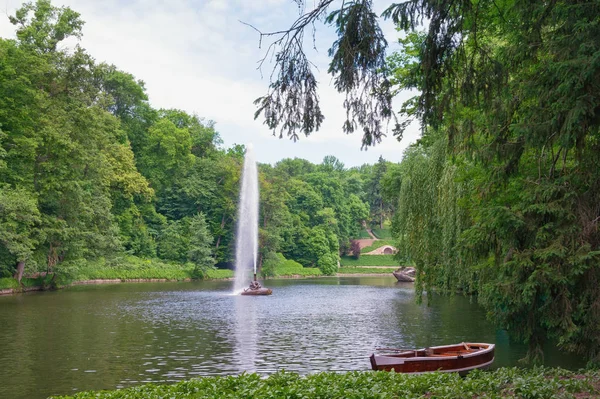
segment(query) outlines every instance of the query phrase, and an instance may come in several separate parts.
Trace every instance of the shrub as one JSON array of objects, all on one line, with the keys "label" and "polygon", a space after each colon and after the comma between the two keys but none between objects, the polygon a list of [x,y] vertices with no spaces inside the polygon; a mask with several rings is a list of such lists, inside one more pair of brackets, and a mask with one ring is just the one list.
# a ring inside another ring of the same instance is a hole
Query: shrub
[{"label": "shrub", "polygon": [[317,265],[318,267],[324,275],[332,275],[336,273],[338,266],[338,261],[337,257],[333,255],[328,253],[321,256],[318,260]]}]

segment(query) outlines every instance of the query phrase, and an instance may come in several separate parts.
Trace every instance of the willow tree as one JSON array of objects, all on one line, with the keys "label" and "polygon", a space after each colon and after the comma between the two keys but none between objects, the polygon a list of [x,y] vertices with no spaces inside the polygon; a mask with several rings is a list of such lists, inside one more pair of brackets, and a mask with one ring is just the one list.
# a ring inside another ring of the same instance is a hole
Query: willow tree
[{"label": "willow tree", "polygon": [[[427,195],[438,210],[415,206],[413,215],[423,233],[414,245],[427,245],[433,253],[422,252],[423,269],[431,285],[464,287],[466,276],[476,274],[479,298],[494,320],[530,345],[530,355],[539,360],[542,343],[549,338],[596,361],[600,359],[600,233],[598,227],[600,220],[600,38],[599,2],[552,1],[546,2],[482,0],[413,0],[391,5],[382,16],[392,19],[403,32],[425,29],[416,46],[406,46],[400,57],[412,65],[403,64],[400,89],[417,89],[421,93],[400,109],[407,119],[418,118],[426,131],[438,131],[447,138],[447,162],[438,175],[423,176],[418,167],[402,178],[402,191],[417,177],[438,179],[434,189],[424,185],[418,195]],[[303,13],[288,31],[261,34],[274,39],[269,50],[275,53],[276,66],[268,94],[257,101],[268,126],[292,137],[318,129],[322,118],[316,95],[316,82],[302,48],[302,32],[319,18],[336,28],[338,38],[331,47],[330,71],[336,88],[347,95],[344,105],[348,111],[347,133],[355,126],[363,127],[363,145],[376,144],[381,137],[383,122],[392,118],[396,135],[404,125],[396,121],[390,106],[395,87],[383,54],[386,45],[370,1],[337,2],[322,0],[311,10]],[[454,248],[460,255],[456,268],[439,267],[445,249]],[[471,186],[457,184],[469,174],[462,163],[464,159],[478,169]],[[430,247],[426,237],[437,233],[443,245]],[[449,203],[460,196],[464,219]],[[424,153],[410,162],[434,162]],[[446,271],[447,278],[436,279],[438,269]],[[327,11],[337,3],[340,10]]]}]

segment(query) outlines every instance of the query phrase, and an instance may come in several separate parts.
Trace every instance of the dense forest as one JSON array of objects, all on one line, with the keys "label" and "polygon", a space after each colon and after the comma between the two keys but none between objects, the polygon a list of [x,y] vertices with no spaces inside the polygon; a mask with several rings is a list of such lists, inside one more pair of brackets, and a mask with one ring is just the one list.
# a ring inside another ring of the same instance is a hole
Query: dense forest
[{"label": "dense forest", "polygon": [[[0,277],[22,279],[23,275],[41,271],[69,275],[80,263],[101,258],[113,259],[125,256],[159,260],[176,264],[194,264],[197,278],[212,267],[229,268],[234,261],[234,236],[240,175],[245,149],[241,144],[225,149],[213,122],[179,110],[154,108],[150,105],[143,83],[128,73],[96,60],[81,47],[61,49],[61,41],[70,37],[81,37],[83,22],[79,14],[68,8],[59,8],[42,0],[22,6],[10,20],[16,26],[17,40],[0,39]],[[388,164],[382,158],[378,164],[348,169],[332,155],[318,165],[299,159],[285,159],[274,165],[260,164],[260,261],[278,259],[276,252],[309,267],[319,267],[324,274],[333,274],[338,266],[339,256],[350,250],[350,240],[358,235],[365,222],[380,223],[390,215],[391,209],[384,203],[380,183]]]}]

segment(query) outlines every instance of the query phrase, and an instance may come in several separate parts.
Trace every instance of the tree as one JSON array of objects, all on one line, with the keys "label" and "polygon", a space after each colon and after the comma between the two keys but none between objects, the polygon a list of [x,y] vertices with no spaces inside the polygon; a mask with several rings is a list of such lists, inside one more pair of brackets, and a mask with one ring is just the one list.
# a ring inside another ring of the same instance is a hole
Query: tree
[{"label": "tree", "polygon": [[369,181],[367,182],[365,190],[369,199],[370,213],[373,220],[377,221],[380,229],[382,229],[384,220],[389,216],[389,208],[388,204],[384,202],[382,183],[383,176],[385,175],[387,168],[387,163],[381,155],[373,168],[372,174]]},{"label": "tree", "polygon": [[194,275],[198,277],[204,277],[209,269],[214,268],[215,260],[212,254],[212,247],[213,239],[208,230],[204,215],[200,213],[191,218],[189,227],[190,233],[190,240],[188,254],[188,260],[195,265],[194,271]]},{"label": "tree", "polygon": [[37,243],[35,227],[41,222],[40,213],[37,207],[37,203],[30,193],[22,189],[12,189],[0,186],[0,246],[5,248],[15,261],[16,268],[15,277],[20,284],[23,275],[26,263],[32,258],[33,252]]},{"label": "tree", "polygon": [[[316,97],[316,82],[301,47],[303,31],[320,17],[337,28],[338,38],[332,46],[330,69],[337,89],[347,94],[346,108],[357,115],[356,122],[364,128],[363,146],[378,142],[380,132],[354,112],[365,104],[351,96],[360,88],[377,81],[363,98],[381,107],[369,110],[374,120],[382,121],[392,116],[385,100],[400,89],[416,89],[421,93],[404,104],[400,112],[409,120],[419,118],[425,132],[419,145],[410,149],[401,176],[397,226],[410,226],[415,231],[399,240],[414,240],[412,254],[428,281],[417,281],[419,287],[463,289],[475,289],[493,320],[530,345],[530,357],[539,359],[541,344],[549,337],[595,361],[600,359],[598,287],[590,282],[600,278],[597,262],[600,256],[599,201],[599,120],[600,64],[595,62],[600,52],[597,2],[459,1],[418,0],[392,4],[382,15],[393,20],[406,35],[400,52],[387,63],[380,56],[385,44],[369,1],[342,2],[339,10],[327,11],[333,0],[320,0],[312,10],[303,13],[290,29],[260,36],[275,39],[266,53],[275,52],[276,66],[267,95],[258,100],[258,114],[262,113],[268,126],[296,139],[298,130],[306,134],[318,129],[322,117]],[[454,268],[446,264],[449,252],[461,254]],[[408,232],[405,227],[397,227],[396,232]],[[395,132],[399,133],[404,125],[397,124]]]},{"label": "tree", "polygon": [[[413,215],[427,221],[412,254],[423,248],[434,251],[416,264],[429,280],[422,282],[428,287],[474,290],[494,321],[530,346],[529,359],[540,361],[543,341],[554,338],[564,348],[576,351],[597,362],[600,351],[600,344],[593,338],[598,332],[596,311],[581,313],[581,308],[596,309],[598,292],[586,282],[598,279],[598,269],[593,266],[600,254],[600,243],[597,225],[598,177],[598,135],[600,120],[595,115],[599,103],[597,97],[589,97],[589,90],[597,90],[600,67],[589,62],[600,52],[598,44],[591,36],[600,33],[592,17],[600,11],[597,3],[515,3],[479,2],[475,8],[471,2],[458,2],[448,9],[446,2],[421,1],[398,6],[391,14],[405,30],[415,28],[415,16],[430,18],[428,33],[414,36],[413,44],[400,60],[397,83],[402,87],[419,89],[422,94],[405,107],[406,115],[418,115],[427,129],[422,141],[423,163],[435,164],[429,157],[443,133],[449,153],[427,180],[437,188],[430,185],[413,186],[413,196],[425,201],[424,194],[438,211],[414,208]],[[421,173],[415,169],[402,174],[401,192]],[[460,254],[452,266],[445,261],[453,254]],[[418,53],[412,51],[420,40],[422,44]],[[404,212],[401,193],[399,212]],[[398,222],[409,223],[402,215]]]},{"label": "tree", "polygon": [[84,22],[80,19],[80,15],[69,8],[65,7],[59,8],[52,6],[50,0],[39,0],[34,4],[31,2],[24,4],[21,8],[17,10],[15,16],[10,16],[9,19],[11,23],[18,26],[17,33],[17,37],[23,46],[45,53],[51,53],[57,51],[57,44],[68,37],[74,36],[80,38],[81,32]]}]

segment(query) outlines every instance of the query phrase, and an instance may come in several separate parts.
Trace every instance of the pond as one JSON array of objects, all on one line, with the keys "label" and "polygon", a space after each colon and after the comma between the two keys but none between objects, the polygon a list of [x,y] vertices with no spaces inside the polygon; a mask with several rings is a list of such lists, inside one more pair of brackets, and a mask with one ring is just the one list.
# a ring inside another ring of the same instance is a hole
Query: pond
[{"label": "pond", "polygon": [[[59,291],[0,297],[0,398],[43,398],[53,394],[68,394],[81,390],[112,389],[150,382],[165,383],[200,376],[233,375],[246,371],[267,375],[283,369],[304,374],[320,371],[370,370],[369,357],[376,347],[424,347],[465,341],[497,343],[495,367],[516,365],[526,352],[526,346],[511,342],[505,332],[494,328],[485,318],[485,311],[465,297],[437,298],[428,306],[415,304],[413,286],[398,284],[393,277],[336,277],[332,278],[268,280],[266,285],[275,291],[270,297],[233,296],[231,281],[163,283],[139,283],[72,287]],[[585,365],[574,357],[547,350],[546,365],[576,368]]]}]

